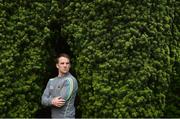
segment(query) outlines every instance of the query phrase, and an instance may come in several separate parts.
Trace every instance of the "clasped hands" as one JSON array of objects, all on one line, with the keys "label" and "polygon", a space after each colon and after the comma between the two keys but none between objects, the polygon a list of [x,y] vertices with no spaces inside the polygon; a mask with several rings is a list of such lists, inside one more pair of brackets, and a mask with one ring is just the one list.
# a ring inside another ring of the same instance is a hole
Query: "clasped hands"
[{"label": "clasped hands", "polygon": [[53,106],[60,107],[61,107],[65,104],[65,100],[63,98],[59,97],[54,97],[56,98],[53,98],[51,102]]}]

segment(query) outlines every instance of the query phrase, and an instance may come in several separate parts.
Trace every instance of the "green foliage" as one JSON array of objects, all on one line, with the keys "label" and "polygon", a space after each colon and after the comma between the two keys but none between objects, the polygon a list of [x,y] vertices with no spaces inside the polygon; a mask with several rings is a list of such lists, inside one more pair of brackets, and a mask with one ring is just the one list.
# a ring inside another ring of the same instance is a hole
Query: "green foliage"
[{"label": "green foliage", "polygon": [[180,117],[180,103],[179,105],[180,100],[180,96],[179,92],[180,88],[180,42],[179,38],[180,36],[180,7],[179,9],[180,2],[175,0],[173,4],[171,4],[174,9],[173,12],[172,16],[173,18],[172,30],[173,36],[171,43],[171,55],[173,56],[171,60],[172,60],[173,66],[171,77],[170,83],[170,87],[168,92],[167,95],[166,108],[165,113],[165,117],[170,117],[168,118],[176,117],[176,118]]},{"label": "green foliage", "polygon": [[[80,82],[79,86],[80,86],[79,92],[81,97],[81,102],[78,108],[82,111],[82,117],[113,117],[117,118],[126,117],[163,117],[167,100],[166,96],[171,80],[171,75],[175,72],[174,65],[175,60],[179,63],[179,45],[177,45],[179,41],[179,31],[178,20],[174,21],[174,6],[176,3],[172,0],[168,1],[160,0],[156,1],[148,0],[140,1],[142,0],[134,1],[96,0],[97,1],[79,0],[72,1],[69,1],[64,8],[65,13],[63,17],[67,19],[66,20],[63,25],[62,32],[67,37],[67,41],[76,57],[74,59],[75,69]],[[177,10],[176,15],[178,15],[179,10]]]},{"label": "green foliage", "polygon": [[81,100],[78,110],[82,111],[82,117],[112,117],[116,118],[127,117],[180,117],[179,106],[179,96],[180,74],[180,45],[179,41],[180,33],[180,2],[173,0],[135,0],[123,0],[119,1],[115,0],[77,0],[65,1],[49,0],[45,2],[41,0],[37,2],[29,0],[24,1],[18,0],[15,2],[5,1],[0,1],[0,67],[0,118],[15,117],[34,117],[35,112],[40,108],[40,98],[42,94],[42,82],[46,77],[51,67],[47,64],[52,64],[52,57],[55,53],[54,45],[57,45],[55,39],[66,38],[73,54],[73,67],[77,74],[77,78],[79,81],[79,93]]},{"label": "green foliage", "polygon": [[1,84],[0,91],[0,117],[2,118],[19,117],[17,118],[24,117],[33,117],[34,113],[39,109],[40,99],[42,93],[41,88],[40,82],[44,77],[43,76],[45,72],[47,59],[49,58],[46,44],[50,37],[50,33],[48,20],[48,16],[49,4],[41,2],[33,2],[27,1],[17,0],[16,2],[4,1],[0,3],[0,52],[1,50],[0,57],[0,86]]}]

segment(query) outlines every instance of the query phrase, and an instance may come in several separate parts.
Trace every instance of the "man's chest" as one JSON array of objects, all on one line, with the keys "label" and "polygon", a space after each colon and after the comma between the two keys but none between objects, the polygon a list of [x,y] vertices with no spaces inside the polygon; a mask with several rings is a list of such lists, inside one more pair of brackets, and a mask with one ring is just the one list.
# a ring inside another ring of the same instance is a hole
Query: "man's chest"
[{"label": "man's chest", "polygon": [[62,89],[65,84],[66,80],[67,79],[57,79],[53,81],[50,83],[50,85],[49,89],[51,94],[53,95],[57,95]]}]

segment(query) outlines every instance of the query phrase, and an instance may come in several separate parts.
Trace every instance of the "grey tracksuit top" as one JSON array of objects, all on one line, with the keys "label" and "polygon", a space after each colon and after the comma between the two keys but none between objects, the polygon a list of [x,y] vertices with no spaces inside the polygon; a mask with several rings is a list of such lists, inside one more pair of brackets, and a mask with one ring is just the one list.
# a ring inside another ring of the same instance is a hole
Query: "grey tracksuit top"
[{"label": "grey tracksuit top", "polygon": [[[49,80],[42,96],[42,98],[41,103],[46,106],[51,106],[51,117],[54,118],[74,118],[75,116],[75,109],[74,104],[75,98],[78,88],[78,84],[76,79],[69,73],[68,72],[65,76],[61,77],[56,77]],[[55,97],[56,97],[59,96],[63,98],[66,101],[64,106],[60,107],[61,108],[53,106],[52,107],[51,100]]]}]

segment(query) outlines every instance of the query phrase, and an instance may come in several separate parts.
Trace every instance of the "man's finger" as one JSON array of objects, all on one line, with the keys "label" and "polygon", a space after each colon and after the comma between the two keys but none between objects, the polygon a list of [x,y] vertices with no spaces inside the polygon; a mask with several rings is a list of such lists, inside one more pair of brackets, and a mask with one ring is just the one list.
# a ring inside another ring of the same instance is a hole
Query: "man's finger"
[{"label": "man's finger", "polygon": [[61,101],[66,101],[62,98],[58,98],[60,102]]}]

